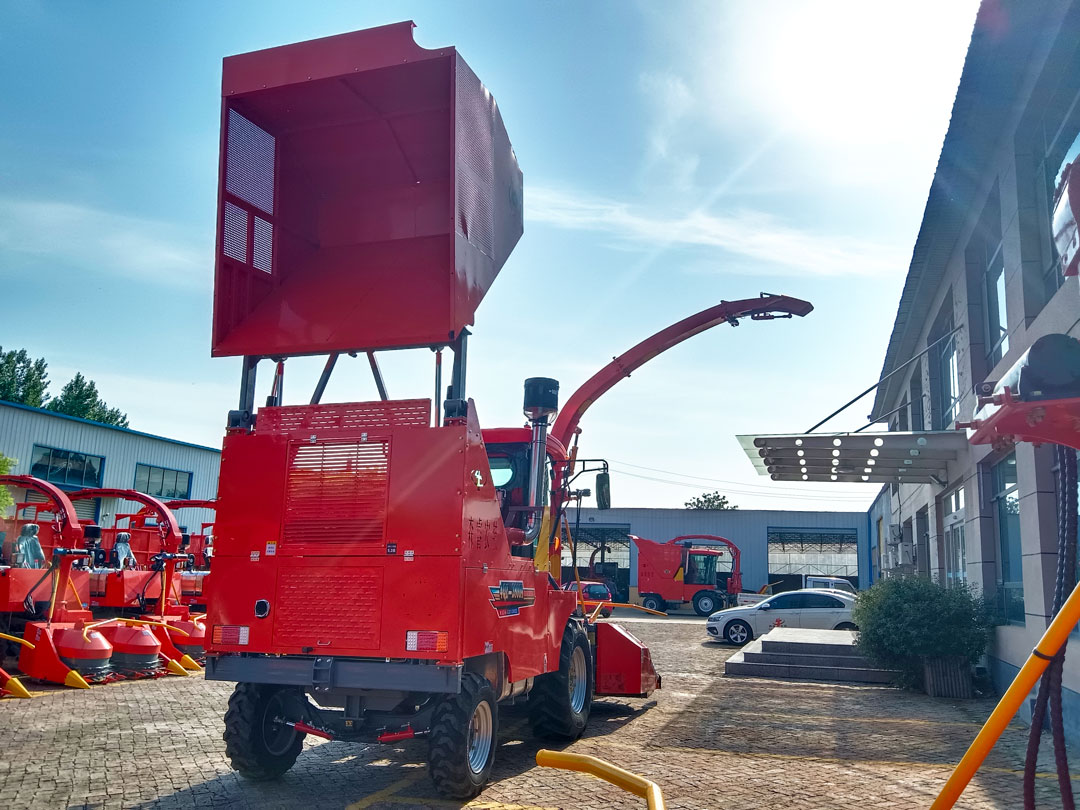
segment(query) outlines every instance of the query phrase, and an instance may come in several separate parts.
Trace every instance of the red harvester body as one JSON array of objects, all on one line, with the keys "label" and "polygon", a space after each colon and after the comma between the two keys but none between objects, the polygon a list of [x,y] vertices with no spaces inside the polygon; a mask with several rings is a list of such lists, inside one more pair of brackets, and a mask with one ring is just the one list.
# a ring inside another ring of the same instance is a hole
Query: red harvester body
[{"label": "red harvester body", "polygon": [[[633,635],[582,617],[573,592],[560,590],[559,532],[573,479],[587,471],[606,473],[607,464],[577,458],[577,422],[592,402],[625,375],[671,345],[719,323],[807,314],[810,304],[779,295],[721,304],[661,332],[604,368],[573,395],[549,433],[549,420],[558,410],[558,382],[545,378],[526,379],[524,408],[530,427],[481,430],[476,406],[465,391],[467,335],[477,307],[522,233],[522,177],[495,101],[453,48],[425,50],[413,43],[410,22],[226,58],[223,69],[222,132],[212,354],[243,356],[239,409],[229,413],[218,492],[212,577],[207,580],[208,626],[207,679],[237,681],[225,720],[226,752],[241,775],[261,780],[282,774],[296,762],[305,736],[389,742],[426,734],[430,739],[430,773],[441,793],[461,800],[476,795],[490,775],[498,732],[498,704],[527,698],[532,729],[541,736],[573,740],[585,730],[593,693],[645,697],[661,684],[646,649]],[[435,400],[390,400],[373,352],[404,347],[436,350]],[[320,400],[339,357],[366,352],[382,400],[324,405]],[[309,405],[282,405],[286,358],[317,353],[329,355]],[[266,408],[255,409],[256,370],[264,358],[276,364]],[[441,388],[441,351],[454,354],[448,389]]]},{"label": "red harvester body", "polygon": [[[638,590],[643,606],[660,610],[666,607],[678,607],[686,603],[692,603],[698,615],[706,616],[722,607],[733,605],[735,598],[742,588],[740,551],[732,541],[716,535],[690,535],[678,537],[663,543],[630,535],[637,549]],[[718,563],[726,555],[723,550],[712,547],[694,546],[695,539],[726,545],[732,561],[731,571],[726,583],[721,587]]]}]

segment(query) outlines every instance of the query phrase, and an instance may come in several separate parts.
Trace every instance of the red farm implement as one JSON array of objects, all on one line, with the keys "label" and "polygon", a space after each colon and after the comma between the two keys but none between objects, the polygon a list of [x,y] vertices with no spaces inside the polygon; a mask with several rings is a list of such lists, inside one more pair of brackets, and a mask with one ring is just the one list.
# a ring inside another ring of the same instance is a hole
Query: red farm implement
[{"label": "red farm implement", "polygon": [[[429,772],[439,791],[454,798],[474,797],[490,777],[502,703],[527,701],[532,728],[542,736],[572,741],[585,731],[593,695],[648,696],[660,683],[646,647],[620,627],[592,623],[560,581],[559,531],[575,477],[607,468],[606,463],[577,458],[577,421],[593,401],[639,365],[682,340],[719,323],[807,314],[809,303],[774,295],[721,304],[659,333],[608,365],[573,395],[558,417],[558,382],[544,378],[526,379],[524,405],[529,427],[481,429],[477,406],[466,394],[466,347],[475,311],[522,233],[522,177],[495,101],[454,48],[422,50],[405,23],[226,58],[223,71],[222,132],[212,355],[243,355],[239,409],[230,412],[223,449],[208,605],[207,679],[238,682],[225,717],[226,749],[234,768],[252,779],[274,778],[294,765],[306,734],[342,740],[391,742],[418,736],[429,738]],[[388,400],[374,351],[411,348],[436,351],[436,400]],[[365,352],[382,400],[323,405],[321,399],[339,357]],[[286,406],[281,399],[288,356],[329,355],[309,404]],[[256,370],[264,358],[276,365],[267,407],[255,410]],[[446,348],[454,355],[444,396],[440,360]]]},{"label": "red farm implement", "polygon": [[[637,566],[638,588],[643,607],[655,610],[678,607],[690,602],[698,616],[707,616],[723,607],[734,606],[742,587],[740,552],[735,544],[723,537],[712,535],[690,535],[677,537],[663,544],[631,535],[631,539],[637,547]],[[732,562],[730,573],[725,583],[717,565],[725,555],[725,551],[714,546],[718,544],[726,546]],[[705,541],[712,545],[704,546],[694,541]]]},{"label": "red farm implement", "polygon": [[[189,557],[189,563],[179,572],[180,582],[180,603],[193,608],[205,607],[206,586],[212,557],[212,534],[213,522],[201,522],[198,532],[193,532],[183,535],[189,539],[186,551]],[[166,502],[166,506],[175,513],[187,509],[216,510],[216,502],[212,500],[183,499]]]}]

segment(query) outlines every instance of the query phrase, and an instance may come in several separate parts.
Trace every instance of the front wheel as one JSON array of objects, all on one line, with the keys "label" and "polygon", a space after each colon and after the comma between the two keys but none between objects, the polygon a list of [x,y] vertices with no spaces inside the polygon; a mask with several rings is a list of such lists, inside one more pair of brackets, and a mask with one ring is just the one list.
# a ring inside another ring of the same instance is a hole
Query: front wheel
[{"label": "front wheel", "polygon": [[593,658],[587,635],[575,622],[567,626],[560,649],[559,670],[537,677],[529,699],[530,719],[534,735],[542,738],[573,741],[580,737],[588,722],[593,694]]},{"label": "front wheel", "polygon": [[737,645],[742,645],[753,639],[753,633],[749,625],[745,622],[741,620],[733,620],[726,625],[724,632],[724,637],[730,643]]},{"label": "front wheel", "polygon": [[693,599],[693,604],[695,612],[700,616],[708,616],[717,611],[718,602],[716,594],[708,591],[703,591],[696,594]]},{"label": "front wheel", "polygon": [[475,673],[465,673],[462,677],[460,693],[444,697],[434,711],[430,731],[429,774],[437,790],[447,797],[462,800],[470,799],[478,795],[489,778],[494,761],[498,730],[498,708],[492,687],[486,679]]},{"label": "front wheel", "polygon": [[642,606],[649,610],[660,611],[664,611],[664,601],[658,596],[650,594],[645,596],[642,601]]},{"label": "front wheel", "polygon": [[228,702],[223,738],[226,744],[226,753],[232,767],[244,777],[254,781],[263,781],[279,777],[291,768],[301,751],[305,734],[297,731],[283,722],[290,717],[297,719],[297,708],[307,699],[296,688],[238,682]]},{"label": "front wheel", "polygon": [[833,629],[840,630],[857,631],[858,627],[854,623],[848,622],[842,622]]}]

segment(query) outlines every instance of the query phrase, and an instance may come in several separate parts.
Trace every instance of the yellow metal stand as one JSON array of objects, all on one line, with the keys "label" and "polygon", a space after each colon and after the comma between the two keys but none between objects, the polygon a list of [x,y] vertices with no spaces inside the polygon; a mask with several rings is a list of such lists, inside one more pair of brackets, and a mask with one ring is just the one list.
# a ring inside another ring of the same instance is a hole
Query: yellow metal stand
[{"label": "yellow metal stand", "polygon": [[537,752],[536,761],[539,766],[588,773],[646,800],[649,810],[665,810],[665,805],[661,790],[656,783],[592,756],[542,749]]},{"label": "yellow metal stand", "polygon": [[932,806],[930,810],[947,810],[953,806],[1019,709],[1050,663],[1060,650],[1074,627],[1080,622],[1080,583],[1078,583],[1035,647],[1033,651],[956,767]]}]

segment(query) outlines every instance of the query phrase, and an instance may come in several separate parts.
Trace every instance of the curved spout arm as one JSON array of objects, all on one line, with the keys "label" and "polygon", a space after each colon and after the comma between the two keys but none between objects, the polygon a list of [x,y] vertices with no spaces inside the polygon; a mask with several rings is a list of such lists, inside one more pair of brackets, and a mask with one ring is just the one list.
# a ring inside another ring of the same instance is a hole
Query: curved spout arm
[{"label": "curved spout arm", "polygon": [[723,322],[738,326],[738,319],[744,317],[759,320],[804,316],[813,310],[812,303],[784,295],[771,295],[762,293],[761,297],[720,303],[663,329],[614,359],[576,390],[559,414],[550,433],[567,447],[586,409],[622,379],[656,356],[689,338]]}]

